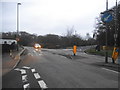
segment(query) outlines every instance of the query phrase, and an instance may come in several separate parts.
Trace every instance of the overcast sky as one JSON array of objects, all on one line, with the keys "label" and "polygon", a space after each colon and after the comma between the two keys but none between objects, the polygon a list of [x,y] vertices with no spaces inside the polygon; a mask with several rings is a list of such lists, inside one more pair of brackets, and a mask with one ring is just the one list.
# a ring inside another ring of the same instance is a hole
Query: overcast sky
[{"label": "overcast sky", "polygon": [[[87,34],[85,33],[90,33],[91,37],[94,29],[95,22],[95,18],[98,17],[100,12],[105,11],[106,7],[106,0],[32,0],[34,1],[28,0],[19,0],[21,2],[20,9],[20,31],[25,31],[29,33],[34,34],[32,33],[39,35],[54,34],[63,35],[67,32],[67,28],[72,28],[74,25],[74,30],[76,30],[76,32],[82,36],[84,36]],[[13,0],[10,2],[7,1],[9,0],[2,0],[2,30],[3,32],[12,31],[16,31],[16,16],[17,8],[16,8],[18,0],[15,2],[15,0]],[[117,0],[108,0],[109,2],[109,8],[115,6],[115,1]]]}]

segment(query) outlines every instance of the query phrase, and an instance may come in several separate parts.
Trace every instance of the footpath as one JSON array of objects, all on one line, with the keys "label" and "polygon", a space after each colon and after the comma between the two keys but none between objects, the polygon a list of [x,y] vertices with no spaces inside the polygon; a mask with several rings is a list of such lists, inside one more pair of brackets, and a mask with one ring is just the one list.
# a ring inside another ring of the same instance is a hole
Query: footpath
[{"label": "footpath", "polygon": [[6,53],[2,54],[2,77],[4,75],[16,67],[20,60],[20,57],[25,50],[25,48],[19,48],[19,51],[14,51],[10,53]]}]

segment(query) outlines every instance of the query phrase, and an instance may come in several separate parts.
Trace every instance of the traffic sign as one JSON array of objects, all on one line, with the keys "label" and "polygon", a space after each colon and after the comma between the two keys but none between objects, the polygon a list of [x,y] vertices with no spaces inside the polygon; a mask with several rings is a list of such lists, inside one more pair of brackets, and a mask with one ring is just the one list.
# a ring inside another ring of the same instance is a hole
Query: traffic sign
[{"label": "traffic sign", "polygon": [[108,13],[103,14],[102,19],[103,22],[107,22],[107,23],[112,21],[113,17],[112,14],[107,12]]}]

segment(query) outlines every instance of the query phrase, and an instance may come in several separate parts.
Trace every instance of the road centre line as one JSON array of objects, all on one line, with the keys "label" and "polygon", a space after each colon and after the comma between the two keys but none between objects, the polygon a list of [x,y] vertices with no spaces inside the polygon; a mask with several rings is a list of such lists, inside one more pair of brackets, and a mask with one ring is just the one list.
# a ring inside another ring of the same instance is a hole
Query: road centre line
[{"label": "road centre line", "polygon": [[112,70],[104,68],[102,68],[102,69],[113,72],[118,74],[119,72]]},{"label": "road centre line", "polygon": [[27,88],[30,88],[30,84],[29,83],[24,85],[23,86],[24,90],[30,90]]},{"label": "road centre line", "polygon": [[35,78],[37,79],[41,78],[39,74],[38,73],[34,73]]},{"label": "road centre line", "polygon": [[41,81],[38,81],[38,83],[42,89],[44,89],[48,88],[46,84],[43,80],[39,80]]}]

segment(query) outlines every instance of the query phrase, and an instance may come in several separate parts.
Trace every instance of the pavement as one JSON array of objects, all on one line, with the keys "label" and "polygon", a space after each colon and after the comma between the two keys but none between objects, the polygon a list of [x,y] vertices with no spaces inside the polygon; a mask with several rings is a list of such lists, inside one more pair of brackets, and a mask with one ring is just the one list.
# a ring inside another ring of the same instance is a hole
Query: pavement
[{"label": "pavement", "polygon": [[10,53],[4,53],[2,56],[2,77],[4,75],[16,67],[16,66],[19,62],[20,61],[20,57],[24,51],[26,49],[24,48],[19,48],[19,51],[14,51]]}]

